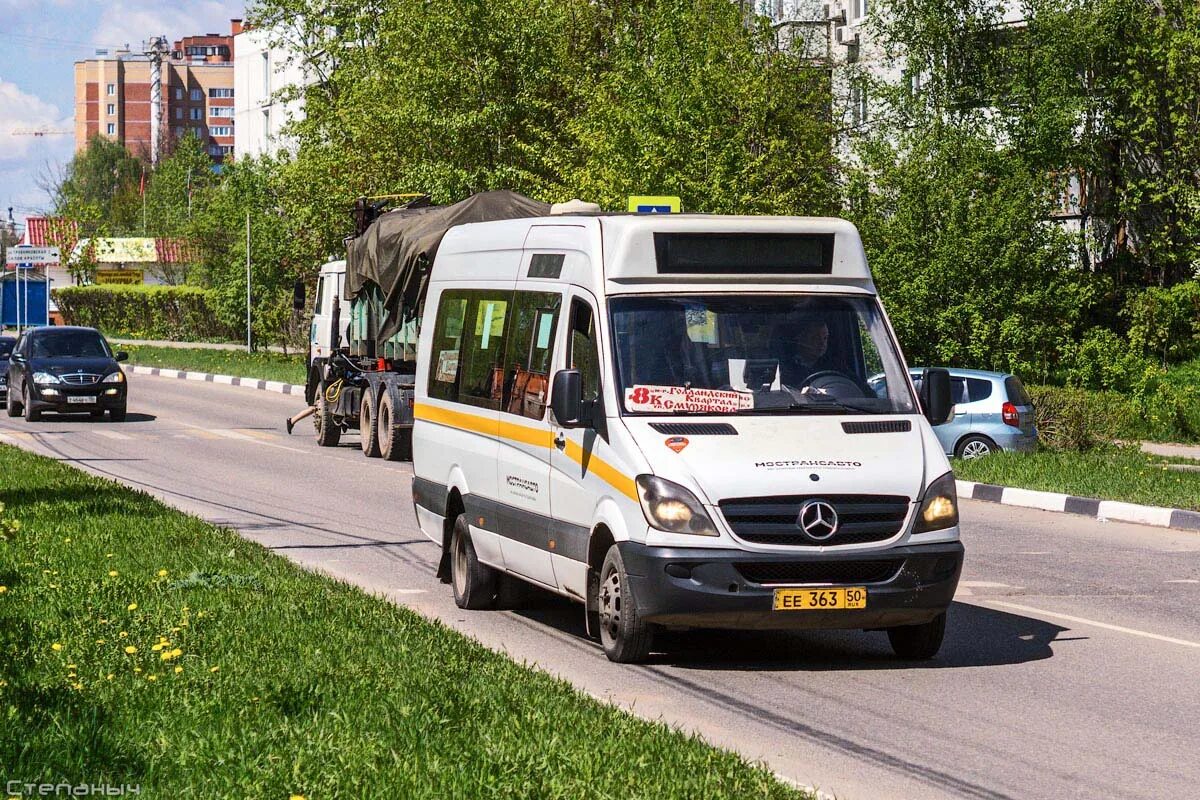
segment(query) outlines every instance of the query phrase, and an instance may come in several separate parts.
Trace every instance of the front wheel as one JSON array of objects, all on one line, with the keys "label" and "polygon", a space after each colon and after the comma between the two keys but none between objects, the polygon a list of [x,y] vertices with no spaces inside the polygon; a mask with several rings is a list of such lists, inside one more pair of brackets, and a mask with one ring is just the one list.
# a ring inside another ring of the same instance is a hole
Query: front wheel
[{"label": "front wheel", "polygon": [[314,416],[314,426],[318,445],[322,447],[335,447],[339,444],[341,433],[340,424],[336,421],[330,404],[325,398],[326,386],[322,384],[317,386],[316,409]]},{"label": "front wheel", "polygon": [[8,417],[13,418],[21,416],[23,410],[19,402],[14,399],[14,392],[10,390],[6,395],[6,412]]},{"label": "front wheel", "polygon": [[111,422],[123,422],[126,420],[127,412],[127,406],[121,406],[108,409],[109,417]]},{"label": "front wheel", "polygon": [[456,518],[451,538],[451,581],[456,605],[460,608],[474,610],[489,608],[493,605],[497,590],[497,572],[478,560],[471,538],[466,515],[461,514]]},{"label": "front wheel", "polygon": [[598,606],[601,642],[606,655],[611,661],[619,663],[637,663],[645,660],[650,653],[653,640],[653,626],[641,619],[636,598],[620,553],[614,544],[609,550],[601,568],[598,596]]},{"label": "front wheel", "polygon": [[24,389],[24,401],[23,403],[25,420],[29,422],[36,422],[41,420],[41,411],[33,408],[30,389],[27,384]]},{"label": "front wheel", "polygon": [[943,612],[929,622],[922,624],[889,628],[887,632],[893,651],[899,658],[907,660],[927,660],[933,658],[939,650],[944,638],[947,614]]}]

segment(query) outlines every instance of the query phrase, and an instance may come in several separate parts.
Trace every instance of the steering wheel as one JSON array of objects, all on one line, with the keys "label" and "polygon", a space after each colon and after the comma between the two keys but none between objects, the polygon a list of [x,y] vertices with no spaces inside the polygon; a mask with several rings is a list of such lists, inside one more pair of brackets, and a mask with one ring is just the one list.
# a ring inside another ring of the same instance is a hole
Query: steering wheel
[{"label": "steering wheel", "polygon": [[850,398],[870,396],[854,378],[836,370],[822,370],[809,375],[801,384],[800,388],[803,389],[807,387],[835,398],[844,397]]}]

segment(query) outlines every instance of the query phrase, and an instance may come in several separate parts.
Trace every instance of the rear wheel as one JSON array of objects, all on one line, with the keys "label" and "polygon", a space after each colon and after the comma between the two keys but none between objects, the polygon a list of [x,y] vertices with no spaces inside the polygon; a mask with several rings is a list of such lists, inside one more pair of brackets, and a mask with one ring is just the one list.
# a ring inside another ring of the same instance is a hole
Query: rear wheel
[{"label": "rear wheel", "polygon": [[25,420],[31,422],[38,422],[41,418],[41,411],[33,408],[31,400],[31,393],[27,384],[24,388],[24,398],[23,407]]},{"label": "rear wheel", "polygon": [[334,418],[331,405],[326,399],[326,388],[323,383],[317,386],[316,409],[314,415],[314,426],[318,445],[324,447],[336,447],[340,441],[341,431],[339,423]]},{"label": "rear wheel", "polygon": [[939,650],[944,638],[947,614],[943,612],[929,622],[916,625],[896,627],[886,630],[894,652],[899,657],[906,660],[927,660],[933,658]]},{"label": "rear wheel", "polygon": [[982,435],[972,434],[961,439],[955,449],[955,455],[960,458],[969,460],[986,456],[996,452],[1000,449],[990,438]]},{"label": "rear wheel", "polygon": [[636,663],[644,660],[649,655],[653,641],[653,627],[640,618],[637,601],[617,545],[613,545],[609,550],[601,568],[598,601],[601,641],[607,657],[612,661],[620,663]]},{"label": "rear wheel", "polygon": [[455,521],[450,543],[451,551],[450,566],[452,587],[456,604],[460,608],[473,610],[489,608],[493,605],[497,588],[497,572],[478,560],[471,538],[466,515],[461,513]]},{"label": "rear wheel", "polygon": [[380,456],[380,443],[376,423],[376,412],[378,400],[370,386],[364,388],[360,409],[360,442],[363,453],[368,457],[375,458]]},{"label": "rear wheel", "polygon": [[385,390],[378,405],[377,433],[380,451],[383,458],[390,461],[412,461],[412,428],[394,424],[398,416],[397,400],[392,392]]}]

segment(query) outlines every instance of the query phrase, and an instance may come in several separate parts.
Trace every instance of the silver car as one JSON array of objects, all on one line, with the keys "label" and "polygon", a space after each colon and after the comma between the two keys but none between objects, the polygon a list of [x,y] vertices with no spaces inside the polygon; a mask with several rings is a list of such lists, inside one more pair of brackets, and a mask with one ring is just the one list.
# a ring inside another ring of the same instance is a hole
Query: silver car
[{"label": "silver car", "polygon": [[[1033,403],[1020,379],[1009,373],[949,368],[953,397],[955,401],[954,418],[948,423],[933,428],[946,454],[965,459],[979,458],[1000,450],[1028,452],[1036,449],[1038,440]],[[919,391],[923,368],[910,368],[912,377]]]}]

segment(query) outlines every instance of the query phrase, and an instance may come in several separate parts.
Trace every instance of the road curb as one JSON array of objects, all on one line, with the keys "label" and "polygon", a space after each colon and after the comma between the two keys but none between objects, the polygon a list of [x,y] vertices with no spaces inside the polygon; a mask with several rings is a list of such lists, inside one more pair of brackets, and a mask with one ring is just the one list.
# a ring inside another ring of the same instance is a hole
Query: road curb
[{"label": "road curb", "polygon": [[960,498],[971,499],[1054,512],[1075,514],[1103,521],[1119,521],[1159,527],[1195,531],[1200,531],[1200,512],[1181,509],[1149,506],[1048,492],[957,480],[957,490]]},{"label": "road curb", "polygon": [[304,396],[305,386],[245,377],[232,376],[135,365],[127,365],[127,371],[136,375],[146,375],[202,382],[214,383],[282,394]]}]

